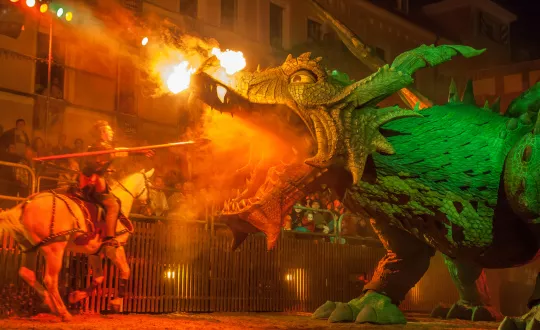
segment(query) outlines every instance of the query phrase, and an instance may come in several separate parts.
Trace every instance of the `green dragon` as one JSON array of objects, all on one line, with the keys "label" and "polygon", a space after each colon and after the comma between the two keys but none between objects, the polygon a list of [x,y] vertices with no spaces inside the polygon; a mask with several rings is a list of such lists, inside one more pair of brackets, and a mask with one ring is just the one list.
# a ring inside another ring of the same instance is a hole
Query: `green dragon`
[{"label": "green dragon", "polygon": [[[442,252],[461,298],[445,316],[485,320],[495,319],[499,314],[490,305],[483,278],[483,268],[505,268],[519,266],[533,261],[539,251],[540,225],[540,83],[534,86],[513,101],[504,115],[499,114],[498,102],[491,107],[477,107],[470,82],[462,99],[458,99],[455,84],[451,85],[448,104],[418,110],[402,109],[397,106],[380,108],[376,104],[394,93],[402,93],[413,81],[414,72],[424,67],[438,65],[457,55],[468,57],[480,55],[483,51],[460,45],[422,46],[397,56],[391,65],[384,65],[367,78],[354,82],[324,68],[320,58],[312,58],[308,52],[296,58],[289,56],[280,67],[254,72],[239,72],[229,81],[220,80],[216,74],[217,59],[210,58],[193,77],[192,88],[195,96],[214,108],[247,117],[255,111],[254,105],[285,105],[301,118],[317,145],[317,153],[303,162],[292,162],[271,169],[267,179],[256,192],[241,199],[226,203],[222,215],[233,231],[236,248],[250,232],[262,231],[267,235],[269,248],[274,246],[281,230],[281,214],[321,182],[332,184],[344,197],[345,204],[350,210],[367,214],[387,253],[360,297],[347,303],[327,302],[315,311],[313,318],[326,318],[330,321],[384,324],[403,324],[407,321],[397,306],[424,274],[435,251]],[[518,319],[505,318],[499,329],[526,329],[540,327],[540,281],[529,300],[530,312]],[[359,58],[367,57],[367,48],[340,23],[331,18],[334,28]],[[323,9],[316,7],[326,20],[330,17]],[[216,94],[219,87],[227,91],[225,96]],[[414,92],[420,101],[426,99]]]}]

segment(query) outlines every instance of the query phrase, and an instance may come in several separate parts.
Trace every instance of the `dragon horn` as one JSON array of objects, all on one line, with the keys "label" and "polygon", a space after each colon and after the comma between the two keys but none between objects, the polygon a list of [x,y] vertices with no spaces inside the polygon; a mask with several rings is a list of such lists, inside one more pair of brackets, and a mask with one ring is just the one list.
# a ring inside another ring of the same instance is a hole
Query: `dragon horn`
[{"label": "dragon horn", "polygon": [[[342,41],[353,55],[374,72],[378,70],[378,68],[383,66],[387,63],[378,57],[374,52],[373,48],[368,46],[364,43],[348,28],[341,22],[334,17],[314,0],[309,0],[314,10],[319,17],[330,25]],[[398,92],[402,100],[412,109],[413,109],[419,100],[422,104],[421,108],[429,107],[433,105],[433,102],[411,87],[402,89]]]}]

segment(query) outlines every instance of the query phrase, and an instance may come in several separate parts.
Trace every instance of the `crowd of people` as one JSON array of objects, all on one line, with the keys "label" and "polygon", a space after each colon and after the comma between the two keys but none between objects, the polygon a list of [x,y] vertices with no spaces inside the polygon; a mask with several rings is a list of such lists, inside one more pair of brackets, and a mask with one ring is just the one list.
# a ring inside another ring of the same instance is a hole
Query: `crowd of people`
[{"label": "crowd of people", "polygon": [[323,184],[318,192],[309,195],[303,200],[297,201],[287,216],[286,214],[283,224],[284,229],[288,231],[310,233],[334,234],[339,232],[341,236],[347,236],[376,237],[369,223],[369,219],[353,213],[348,212],[335,193],[327,185]]},{"label": "crowd of people", "polygon": [[[144,169],[155,168],[149,204],[135,203],[131,212],[148,216],[155,216],[172,221],[203,220],[210,210],[212,204],[217,204],[236,195],[236,190],[226,191],[207,184],[202,186],[183,174],[182,163],[186,162],[185,156],[163,151],[150,159],[143,157],[131,157],[115,161],[111,178],[118,180],[130,173]],[[88,151],[84,140],[76,137],[70,145],[65,134],[59,136],[56,145],[47,145],[39,136],[30,141],[25,120],[18,119],[14,128],[7,130],[0,135],[0,161],[25,165],[33,169],[37,176],[52,178],[40,181],[39,190],[67,187],[77,182],[79,173],[84,166],[85,158],[71,158],[43,163],[34,161],[35,157],[66,154]],[[298,232],[332,234],[339,230],[342,235],[375,237],[369,223],[369,219],[347,212],[335,193],[325,185],[321,185],[320,190],[297,202],[290,212],[283,220],[283,229]],[[29,172],[23,168],[0,166],[0,195],[26,197],[30,192],[30,181]],[[0,208],[11,207],[15,202],[0,199]],[[138,145],[148,145],[148,141],[142,140]]]}]

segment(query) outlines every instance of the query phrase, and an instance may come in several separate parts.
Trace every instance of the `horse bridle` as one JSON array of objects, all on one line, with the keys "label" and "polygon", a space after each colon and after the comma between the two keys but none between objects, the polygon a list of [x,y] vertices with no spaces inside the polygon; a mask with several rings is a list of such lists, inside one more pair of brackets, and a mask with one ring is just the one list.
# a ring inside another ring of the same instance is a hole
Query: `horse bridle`
[{"label": "horse bridle", "polygon": [[145,197],[147,197],[146,201],[148,201],[150,198],[150,181],[147,177],[145,173],[140,173],[142,174],[144,178],[145,186],[141,191],[139,194],[135,195],[126,188],[121,182],[117,180],[117,182],[121,188],[131,196],[135,200],[136,200],[143,195],[142,194],[146,192],[147,196]]}]

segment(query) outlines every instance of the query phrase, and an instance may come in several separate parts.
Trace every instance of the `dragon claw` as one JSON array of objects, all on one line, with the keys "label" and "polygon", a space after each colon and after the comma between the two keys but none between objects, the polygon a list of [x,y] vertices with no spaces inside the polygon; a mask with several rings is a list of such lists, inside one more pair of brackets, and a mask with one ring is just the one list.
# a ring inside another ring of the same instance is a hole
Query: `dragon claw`
[{"label": "dragon claw", "polygon": [[352,308],[346,303],[337,302],[339,303],[336,303],[336,307],[329,317],[328,319],[330,323],[345,322],[350,322],[354,321],[354,317]]},{"label": "dragon claw", "polygon": [[328,319],[332,313],[336,308],[336,303],[331,301],[327,301],[316,310],[312,315],[312,319]]},{"label": "dragon claw", "polygon": [[540,330],[540,322],[539,318],[540,306],[538,305],[533,307],[530,311],[521,317],[515,318],[505,317],[499,326],[497,330]]}]

